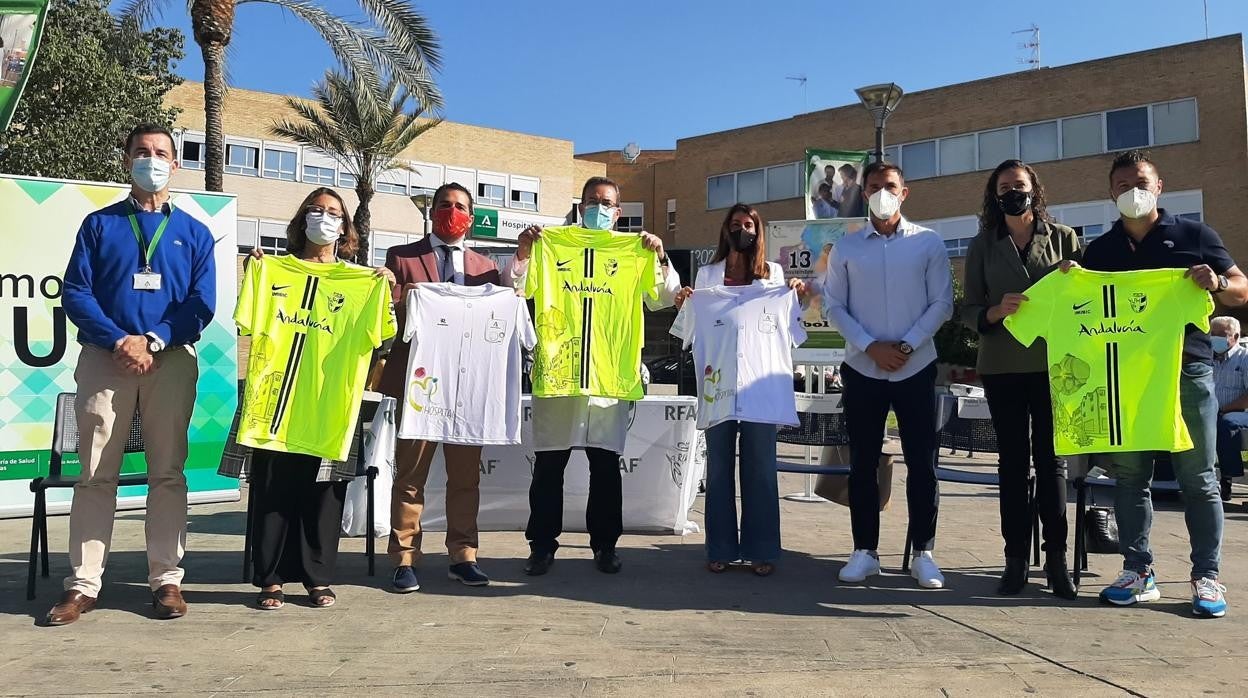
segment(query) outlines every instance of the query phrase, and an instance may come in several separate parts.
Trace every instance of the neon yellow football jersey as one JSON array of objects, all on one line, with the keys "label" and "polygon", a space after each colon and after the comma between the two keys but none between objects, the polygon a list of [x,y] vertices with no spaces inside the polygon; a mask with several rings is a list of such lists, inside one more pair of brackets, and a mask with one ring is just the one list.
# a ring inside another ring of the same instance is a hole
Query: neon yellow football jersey
[{"label": "neon yellow football jersey", "polygon": [[340,461],[347,460],[372,352],[397,331],[387,281],[369,269],[345,263],[326,264],[306,262],[291,256],[268,256],[251,262],[246,270],[234,318],[242,334],[252,336],[246,379],[245,401],[238,433],[238,444],[271,450],[309,454]]},{"label": "neon yellow football jersey", "polygon": [[533,373],[533,394],[538,397],[591,396],[629,400],[640,400],[643,394],[639,368],[644,335],[642,308],[643,296],[657,297],[656,255],[643,247],[640,236],[566,226],[545,228],[533,247],[524,295],[534,299],[537,340]]},{"label": "neon yellow football jersey", "polygon": [[1016,314],[1006,318],[1005,327],[1026,347],[1042,336],[1046,340],[1055,430],[1055,448],[1058,455],[1140,451],[1184,451],[1194,447],[1180,411],[1179,384],[1185,326],[1192,323],[1207,332],[1214,305],[1210,294],[1185,277],[1182,268],[1124,272],[1097,272],[1076,268],[1065,274],[1053,272],[1025,291],[1027,299]]}]

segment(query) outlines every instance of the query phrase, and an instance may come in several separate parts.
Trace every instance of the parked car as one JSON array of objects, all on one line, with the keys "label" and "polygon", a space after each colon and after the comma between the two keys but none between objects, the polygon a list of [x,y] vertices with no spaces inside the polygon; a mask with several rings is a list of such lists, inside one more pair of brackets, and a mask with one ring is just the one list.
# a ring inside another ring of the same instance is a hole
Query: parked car
[{"label": "parked car", "polygon": [[650,384],[669,384],[678,386],[678,394],[693,396],[697,394],[697,374],[693,364],[692,352],[683,352],[665,356],[643,362],[650,373]]}]

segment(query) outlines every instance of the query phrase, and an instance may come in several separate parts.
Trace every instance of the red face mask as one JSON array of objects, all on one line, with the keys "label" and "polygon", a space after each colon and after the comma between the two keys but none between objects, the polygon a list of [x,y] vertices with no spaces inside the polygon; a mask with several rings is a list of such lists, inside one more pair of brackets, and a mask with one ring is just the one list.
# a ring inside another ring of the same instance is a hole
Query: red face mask
[{"label": "red face mask", "polygon": [[459,238],[463,236],[472,228],[473,218],[471,214],[455,207],[438,208],[434,213],[433,220],[435,232],[445,238]]}]

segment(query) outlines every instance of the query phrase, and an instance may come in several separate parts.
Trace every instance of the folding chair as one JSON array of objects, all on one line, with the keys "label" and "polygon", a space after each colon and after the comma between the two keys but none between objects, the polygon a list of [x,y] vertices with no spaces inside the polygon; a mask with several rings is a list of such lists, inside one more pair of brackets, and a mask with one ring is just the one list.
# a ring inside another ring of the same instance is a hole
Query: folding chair
[{"label": "folding chair", "polygon": [[[78,476],[66,476],[62,474],[62,462],[64,454],[77,452],[79,448],[79,433],[75,409],[76,393],[62,393],[57,396],[49,472],[47,476],[34,478],[29,486],[35,497],[32,521],[30,551],[28,563],[27,600],[34,600],[35,594],[37,557],[41,558],[41,571],[44,578],[49,577],[49,549],[47,537],[47,490],[58,488],[72,488],[78,481]],[[137,409],[131,421],[123,453],[144,452],[141,419]],[[144,473],[120,475],[118,486],[146,485],[149,477]]]},{"label": "folding chair", "polygon": [[[372,534],[375,517],[375,500],[374,483],[379,472],[376,467],[365,467],[363,444],[367,425],[373,420],[380,405],[381,395],[377,393],[366,392],[362,400],[355,434],[352,440],[348,460],[356,461],[356,476],[366,476],[367,513],[366,553],[369,577],[375,575],[375,538]],[[255,511],[255,488],[249,485],[248,490],[243,559],[243,581],[249,583],[251,579],[251,553],[252,549]]]},{"label": "folding chair", "polygon": [[777,461],[778,472],[806,474],[806,485],[804,494],[785,496],[786,499],[807,502],[819,502],[824,501],[813,493],[815,475],[849,475],[850,469],[848,465],[822,465],[815,463],[812,451],[813,447],[834,446],[843,446],[849,443],[840,401],[841,395],[836,393],[795,393],[799,425],[794,427],[783,426],[778,429],[776,442],[805,446],[805,458],[803,463]]},{"label": "folding chair", "polygon": [[[966,450],[970,458],[977,449],[982,453],[998,453],[997,435],[990,419],[958,417],[955,410],[938,434],[940,447],[951,449],[955,454],[957,450]],[[986,472],[941,466],[938,461],[936,471],[938,481],[1000,488],[999,474],[994,471]],[[1036,478],[1029,470],[1028,477],[1028,508],[1031,519],[1031,536],[1033,564],[1037,566],[1041,565],[1039,512],[1035,504]],[[907,540],[905,558],[909,559],[911,541]]]}]

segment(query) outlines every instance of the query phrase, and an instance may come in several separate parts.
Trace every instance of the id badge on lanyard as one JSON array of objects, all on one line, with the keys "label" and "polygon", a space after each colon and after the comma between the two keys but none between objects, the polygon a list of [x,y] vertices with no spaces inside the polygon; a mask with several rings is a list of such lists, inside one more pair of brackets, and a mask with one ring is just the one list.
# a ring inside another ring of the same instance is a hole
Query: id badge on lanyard
[{"label": "id badge on lanyard", "polygon": [[139,246],[141,270],[133,275],[133,290],[157,291],[161,289],[161,274],[154,271],[150,263],[156,249],[164,233],[172,213],[172,207],[170,204],[170,211],[163,219],[157,228],[150,243],[145,246],[143,236],[133,208],[128,216],[135,239]]}]

